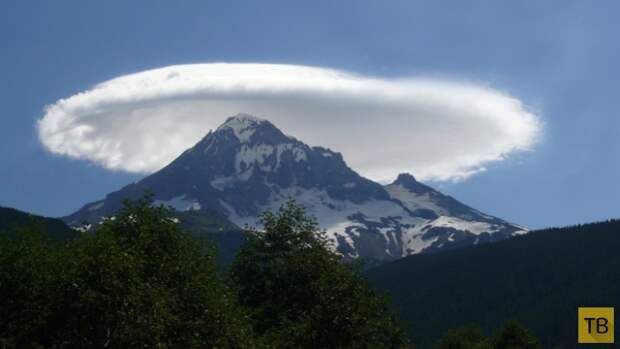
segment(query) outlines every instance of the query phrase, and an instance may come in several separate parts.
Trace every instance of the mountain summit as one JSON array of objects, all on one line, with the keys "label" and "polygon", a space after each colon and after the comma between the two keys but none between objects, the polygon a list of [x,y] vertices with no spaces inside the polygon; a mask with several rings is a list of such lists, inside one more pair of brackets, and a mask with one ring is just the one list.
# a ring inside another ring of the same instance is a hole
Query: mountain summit
[{"label": "mountain summit", "polygon": [[293,137],[286,135],[270,122],[247,114],[239,114],[230,118],[163,169],[139,181],[110,194],[103,200],[88,204],[64,220],[75,226],[84,222],[96,223],[104,217],[113,215],[119,209],[123,198],[137,199],[148,189],[154,193],[157,204],[167,204],[181,212],[191,212],[195,215],[218,213],[238,226],[255,225],[257,216],[266,209],[276,209],[289,198],[293,198],[307,208],[316,218],[336,248],[349,258],[362,257],[380,261],[392,260],[412,254],[500,240],[516,234],[525,233],[525,229],[479,212],[419,182],[411,174],[402,174],[391,184],[384,186],[361,176],[347,166],[341,154],[322,147],[310,147]]}]

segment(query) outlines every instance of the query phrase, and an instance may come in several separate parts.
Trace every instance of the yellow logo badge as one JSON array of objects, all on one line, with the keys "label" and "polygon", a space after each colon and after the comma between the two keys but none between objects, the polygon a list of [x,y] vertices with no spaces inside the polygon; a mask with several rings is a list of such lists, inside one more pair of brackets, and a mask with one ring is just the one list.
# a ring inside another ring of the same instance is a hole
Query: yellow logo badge
[{"label": "yellow logo badge", "polygon": [[614,343],[614,307],[578,307],[578,343]]}]

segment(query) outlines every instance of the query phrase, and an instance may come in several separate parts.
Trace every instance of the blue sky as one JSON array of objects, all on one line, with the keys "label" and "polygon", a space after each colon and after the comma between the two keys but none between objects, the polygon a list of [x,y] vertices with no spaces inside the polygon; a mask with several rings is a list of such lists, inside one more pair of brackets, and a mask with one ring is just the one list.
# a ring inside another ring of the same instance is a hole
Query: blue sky
[{"label": "blue sky", "polygon": [[177,1],[93,2],[71,1],[40,2],[4,0],[0,14],[0,61],[2,65],[0,148],[0,204],[51,216],[68,214],[81,206],[142,177],[138,175],[111,171],[84,162],[50,154],[39,142],[34,125],[46,106],[100,82],[129,73],[176,64],[224,61],[278,63],[321,66],[388,78],[419,75],[484,84],[517,97],[544,121],[544,135],[532,152],[523,153],[488,166],[488,170],[459,183],[443,182],[430,184],[483,211],[532,228],[578,223],[620,216],[620,118],[618,114],[620,45],[616,35],[620,30],[615,17],[620,7],[615,1],[586,2],[420,1],[314,1],[296,5],[289,1]]}]

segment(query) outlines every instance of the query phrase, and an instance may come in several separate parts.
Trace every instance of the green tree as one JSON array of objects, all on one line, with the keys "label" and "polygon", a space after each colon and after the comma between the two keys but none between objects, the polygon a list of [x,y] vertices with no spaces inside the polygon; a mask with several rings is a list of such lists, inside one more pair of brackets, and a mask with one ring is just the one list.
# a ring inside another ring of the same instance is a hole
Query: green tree
[{"label": "green tree", "polygon": [[62,268],[59,263],[58,252],[52,245],[38,225],[30,225],[13,231],[10,238],[0,238],[0,348],[34,348],[51,345],[56,324],[50,320],[56,312],[55,302],[59,293],[59,276]]},{"label": "green tree", "polygon": [[16,239],[0,241],[0,348],[250,348],[254,348],[253,333],[248,319],[236,304],[236,296],[218,274],[213,250],[200,244],[188,234],[180,230],[175,222],[169,218],[171,211],[162,207],[152,207],[152,200],[148,197],[133,203],[128,202],[117,215],[98,226],[95,234],[84,234],[66,245],[50,245],[36,233],[18,234]]},{"label": "green tree", "polygon": [[542,348],[537,338],[528,330],[515,321],[509,321],[496,333],[493,339],[493,349],[538,349]]},{"label": "green tree", "polygon": [[239,303],[250,311],[255,330],[274,346],[284,348],[402,348],[405,344],[404,332],[390,310],[386,299],[376,294],[361,276],[359,266],[344,263],[338,255],[329,249],[324,234],[319,231],[316,221],[306,216],[304,208],[289,200],[276,214],[268,211],[261,215],[260,220],[264,229],[247,228],[247,240],[242,247],[231,269],[231,277],[238,290]]},{"label": "green tree", "polygon": [[478,326],[471,325],[449,330],[442,338],[438,340],[434,347],[436,349],[538,349],[542,348],[537,338],[531,334],[528,330],[515,321],[509,321],[504,324],[496,333],[492,339],[487,338]]},{"label": "green tree", "polygon": [[147,347],[152,348],[246,348],[251,346],[251,333],[240,311],[235,305],[234,296],[218,275],[213,251],[200,245],[188,234],[180,230],[175,222],[169,218],[171,212],[163,207],[151,207],[152,200],[148,197],[134,203],[126,202],[125,207],[112,219],[107,220],[97,228],[96,234],[79,239],[70,247],[71,251],[65,282],[64,309],[68,315],[59,337],[70,346],[94,348],[98,347],[127,348]]},{"label": "green tree", "polygon": [[478,326],[470,325],[448,331],[437,343],[434,347],[436,349],[492,349],[491,342],[485,335],[481,329]]}]

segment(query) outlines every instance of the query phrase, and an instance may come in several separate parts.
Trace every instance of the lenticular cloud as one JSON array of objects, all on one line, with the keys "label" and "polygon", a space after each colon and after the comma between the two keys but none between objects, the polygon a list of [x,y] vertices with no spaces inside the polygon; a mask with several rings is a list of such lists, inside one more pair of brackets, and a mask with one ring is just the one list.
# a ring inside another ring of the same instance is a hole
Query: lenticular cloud
[{"label": "lenticular cloud", "polygon": [[37,122],[40,141],[53,153],[90,161],[109,169],[145,173],[153,172],[163,167],[230,116],[243,112],[270,120],[284,132],[312,145],[321,145],[342,152],[349,165],[360,173],[376,180],[388,180],[400,172],[410,172],[424,180],[460,180],[482,170],[487,163],[504,159],[511,153],[530,149],[540,133],[539,121],[536,116],[526,110],[520,101],[496,90],[470,84],[424,79],[379,79],[331,69],[291,65],[218,63],[171,66],[119,77],[99,84],[88,90],[60,100],[46,108],[45,115]]}]

